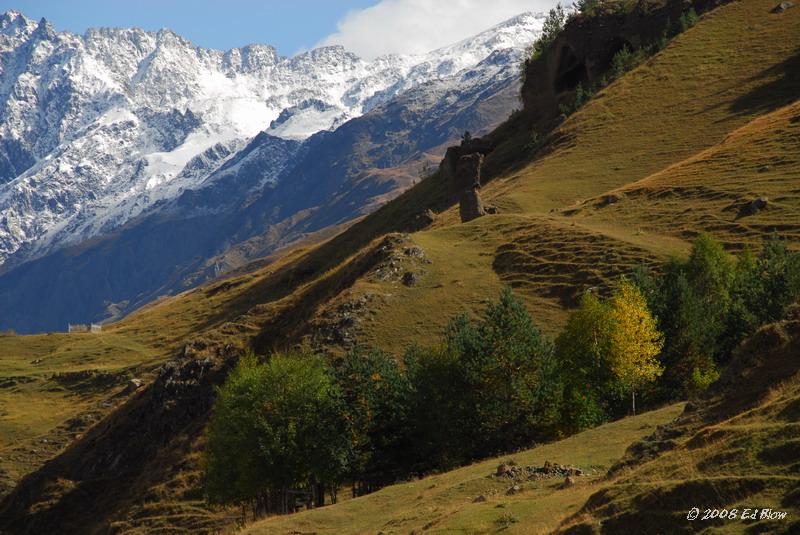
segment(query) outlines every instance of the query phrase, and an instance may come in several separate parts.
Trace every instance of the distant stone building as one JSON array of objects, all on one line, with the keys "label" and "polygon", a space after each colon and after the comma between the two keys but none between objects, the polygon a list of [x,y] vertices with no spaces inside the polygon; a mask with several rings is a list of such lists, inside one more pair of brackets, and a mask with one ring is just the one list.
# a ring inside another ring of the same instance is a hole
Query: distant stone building
[{"label": "distant stone building", "polygon": [[68,324],[68,333],[100,333],[102,330],[102,325],[98,324],[90,323],[92,324]]}]

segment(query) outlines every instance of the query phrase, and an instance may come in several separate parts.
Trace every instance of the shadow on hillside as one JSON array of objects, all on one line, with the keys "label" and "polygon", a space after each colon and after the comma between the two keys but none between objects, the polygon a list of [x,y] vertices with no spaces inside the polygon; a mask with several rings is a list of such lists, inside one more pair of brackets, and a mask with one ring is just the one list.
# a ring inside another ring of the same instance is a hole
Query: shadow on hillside
[{"label": "shadow on hillside", "polygon": [[766,80],[748,93],[735,100],[730,107],[731,111],[738,114],[761,114],[770,112],[792,103],[800,97],[800,47],[792,55],[782,62],[772,66],[752,77],[746,82],[754,82],[760,80]]}]

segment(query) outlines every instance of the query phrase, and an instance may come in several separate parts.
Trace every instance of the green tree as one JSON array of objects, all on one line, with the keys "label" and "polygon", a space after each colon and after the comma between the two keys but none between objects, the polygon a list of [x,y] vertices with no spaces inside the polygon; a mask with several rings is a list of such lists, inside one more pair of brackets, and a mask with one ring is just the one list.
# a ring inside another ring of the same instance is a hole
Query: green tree
[{"label": "green tree", "polygon": [[575,9],[576,9],[581,13],[586,15],[591,16],[600,3],[600,0],[577,0],[574,4]]},{"label": "green tree", "polygon": [[631,392],[632,412],[636,413],[635,396],[636,390],[647,384],[655,381],[664,370],[658,362],[657,358],[663,346],[663,335],[658,331],[656,323],[647,306],[645,298],[636,286],[623,279],[611,299],[609,316],[612,323],[609,360],[611,369],[623,390]]},{"label": "green tree", "polygon": [[664,398],[689,395],[705,388],[718,377],[718,366],[726,361],[733,347],[741,340],[741,332],[746,332],[750,323],[746,306],[734,300],[734,288],[739,280],[744,284],[746,272],[741,258],[736,264],[720,244],[708,235],[700,235],[695,239],[688,260],[672,259],[662,266],[660,277],[634,275],[634,281],[642,289],[665,337],[665,345],[660,359],[666,370],[660,380],[660,389]]},{"label": "green tree", "polygon": [[351,447],[348,465],[348,477],[354,485],[354,496],[370,492],[386,484],[406,476],[410,470],[410,446],[413,438],[409,436],[408,406],[410,398],[410,389],[407,377],[395,358],[378,350],[368,350],[358,347],[334,362],[333,375],[342,395],[344,413],[349,425]]},{"label": "green tree", "polygon": [[541,438],[552,432],[558,419],[555,394],[557,392],[552,343],[540,334],[524,304],[506,287],[497,302],[490,304],[480,321],[473,323],[463,316],[456,318],[446,332],[446,346],[459,357],[459,363],[471,398],[473,422],[470,427],[478,434],[474,440],[476,457],[527,444],[535,438]]},{"label": "green tree", "polygon": [[572,433],[597,425],[606,419],[606,401],[613,379],[608,361],[610,350],[611,331],[610,310],[608,305],[604,303],[593,293],[587,292],[582,296],[579,307],[571,313],[565,327],[557,338],[555,345],[556,355],[564,371],[563,421]]},{"label": "green tree", "polygon": [[420,438],[418,458],[422,467],[426,460],[437,459],[436,464],[448,466],[529,444],[533,440],[553,437],[557,431],[559,423],[561,390],[559,370],[550,343],[535,327],[529,314],[521,301],[507,288],[496,302],[491,304],[477,322],[464,315],[454,318],[447,329],[444,344],[431,348],[411,348],[406,354],[406,365],[414,394],[414,435]]},{"label": "green tree", "polygon": [[774,235],[766,240],[760,253],[757,257],[748,248],[739,256],[735,264],[729,310],[726,326],[720,345],[724,354],[730,354],[745,337],[753,333],[760,325],[781,319],[787,307],[796,301],[800,295],[800,254],[790,251],[783,240]]},{"label": "green tree", "polygon": [[267,476],[257,447],[259,436],[255,425],[256,409],[253,398],[253,390],[257,388],[261,378],[256,359],[252,354],[242,358],[239,364],[232,372],[221,389],[207,431],[207,443],[205,451],[205,462],[204,485],[209,501],[213,504],[249,504],[264,496],[268,489],[264,486]]},{"label": "green tree", "polygon": [[539,38],[533,44],[532,49],[531,58],[535,59],[542,55],[549,47],[563,29],[566,21],[566,13],[562,6],[559,2],[555,7],[551,9],[543,22],[542,31]]},{"label": "green tree", "polygon": [[449,469],[467,461],[471,454],[471,441],[474,435],[467,426],[471,421],[468,385],[463,375],[458,356],[443,345],[429,347],[411,346],[405,351],[404,360],[411,388],[409,419],[411,432],[414,438],[411,450],[413,471],[423,473],[433,469]]},{"label": "green tree", "polygon": [[290,491],[307,490],[318,505],[324,504],[324,490],[337,486],[344,472],[348,445],[339,391],[331,380],[321,359],[305,352],[291,355],[276,354],[262,365],[252,355],[244,357],[221,389],[208,429],[205,463],[205,487],[211,503],[252,503],[256,512],[271,511],[288,512],[291,505]]}]

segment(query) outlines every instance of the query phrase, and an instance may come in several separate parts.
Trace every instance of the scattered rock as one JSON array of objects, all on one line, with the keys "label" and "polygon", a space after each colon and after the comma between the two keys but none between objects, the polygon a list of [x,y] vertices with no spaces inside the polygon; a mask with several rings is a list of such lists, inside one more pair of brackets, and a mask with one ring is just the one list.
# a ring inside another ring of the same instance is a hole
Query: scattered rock
[{"label": "scattered rock", "polygon": [[131,378],[127,383],[125,388],[124,393],[128,394],[133,392],[137,390],[141,387],[143,383],[140,379],[136,378]]},{"label": "scattered rock", "polygon": [[752,211],[756,212],[761,210],[767,207],[769,201],[767,197],[759,197],[750,203],[750,207]]},{"label": "scattered rock", "polygon": [[741,206],[739,213],[739,217],[743,217],[757,214],[759,212],[768,207],[769,201],[767,197],[759,197]]},{"label": "scattered rock", "polygon": [[602,197],[598,206],[603,207],[611,205],[621,201],[624,199],[624,194],[609,194]]},{"label": "scattered rock", "polygon": [[84,430],[100,420],[101,415],[97,413],[83,413],[85,414],[80,414],[66,421],[65,424],[67,431],[72,432],[76,432]]},{"label": "scattered rock", "polygon": [[416,246],[411,246],[405,248],[403,252],[405,256],[423,259],[425,256],[424,251],[420,247]]},{"label": "scattered rock", "polygon": [[770,12],[775,14],[782,13],[796,5],[790,1],[783,1],[776,5]]},{"label": "scattered rock", "polygon": [[436,214],[432,209],[428,209],[423,212],[416,215],[411,225],[413,231],[417,231],[422,230],[426,228],[436,221]]},{"label": "scattered rock", "polygon": [[514,495],[520,492],[521,492],[521,487],[518,485],[513,485],[513,486],[509,488],[506,492],[507,495]]},{"label": "scattered rock", "polygon": [[512,467],[511,465],[505,463],[501,463],[497,468],[495,475],[496,477],[500,477],[504,476],[509,473]]},{"label": "scattered rock", "polygon": [[410,287],[417,284],[419,278],[417,274],[409,271],[404,274],[402,278],[402,283],[406,286]]},{"label": "scattered rock", "polygon": [[562,486],[562,488],[567,488],[575,485],[575,479],[571,476],[567,476]]},{"label": "scattered rock", "polygon": [[487,497],[484,495],[480,495],[473,500],[473,503],[482,503],[487,501]]},{"label": "scattered rock", "polygon": [[492,477],[509,479],[520,482],[546,478],[559,477],[577,477],[585,475],[583,470],[572,466],[558,464],[546,461],[542,467],[526,466],[528,467],[515,466],[504,464],[499,465]]},{"label": "scattered rock", "polygon": [[494,215],[499,213],[499,209],[495,206],[491,205],[487,205],[486,207],[485,205],[485,210],[486,214],[490,214]]}]

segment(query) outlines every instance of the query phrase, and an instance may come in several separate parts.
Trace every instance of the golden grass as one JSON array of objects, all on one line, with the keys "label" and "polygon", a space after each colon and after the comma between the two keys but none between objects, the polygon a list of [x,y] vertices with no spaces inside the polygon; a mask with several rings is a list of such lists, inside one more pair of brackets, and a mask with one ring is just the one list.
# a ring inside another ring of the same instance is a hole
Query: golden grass
[{"label": "golden grass", "polygon": [[[796,102],[752,121],[728,135],[722,142],[664,170],[617,190],[623,197],[620,201],[605,207],[589,205],[572,219],[592,225],[607,221],[630,227],[636,225],[647,232],[687,239],[693,236],[699,228],[711,232],[726,243],[733,245],[758,242],[765,234],[775,231],[795,245],[800,245],[800,117],[800,102]],[[768,208],[751,215],[742,211],[746,203],[761,196],[769,199]]]}]

